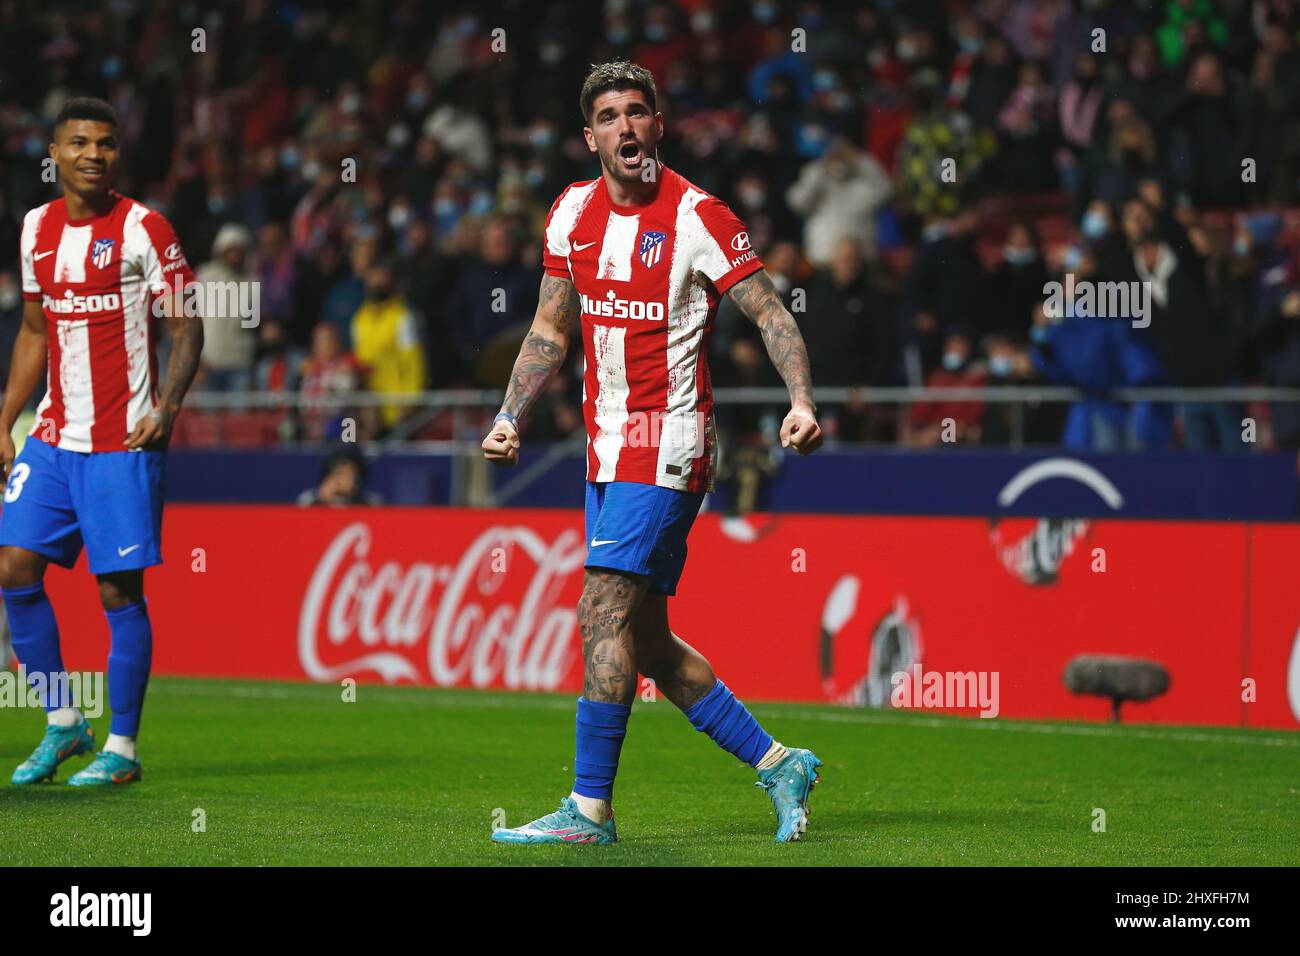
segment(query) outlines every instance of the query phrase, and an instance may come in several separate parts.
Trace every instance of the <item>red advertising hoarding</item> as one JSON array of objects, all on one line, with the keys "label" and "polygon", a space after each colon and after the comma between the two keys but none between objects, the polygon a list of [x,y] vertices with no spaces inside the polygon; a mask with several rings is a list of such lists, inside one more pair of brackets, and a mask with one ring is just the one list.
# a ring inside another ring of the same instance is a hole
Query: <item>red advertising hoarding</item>
[{"label": "red advertising hoarding", "polygon": [[[1169,670],[1170,689],[1153,702],[1125,704],[1126,721],[1300,728],[1300,592],[1293,584],[1300,557],[1300,526],[1108,520],[760,516],[732,519],[705,513],[691,534],[686,572],[670,607],[674,630],[700,650],[730,685],[746,698],[889,707],[894,674],[911,671],[996,674],[999,716],[1105,720],[1109,702],[1071,694],[1061,680],[1067,663],[1079,654],[1120,654],[1155,660]],[[581,643],[575,614],[585,554],[581,513],[549,510],[355,509],[174,505],[166,513],[165,564],[147,575],[157,674],[366,681],[523,690],[581,690]],[[70,669],[102,668],[108,631],[83,562],[71,573],[52,568],[48,578]]]}]

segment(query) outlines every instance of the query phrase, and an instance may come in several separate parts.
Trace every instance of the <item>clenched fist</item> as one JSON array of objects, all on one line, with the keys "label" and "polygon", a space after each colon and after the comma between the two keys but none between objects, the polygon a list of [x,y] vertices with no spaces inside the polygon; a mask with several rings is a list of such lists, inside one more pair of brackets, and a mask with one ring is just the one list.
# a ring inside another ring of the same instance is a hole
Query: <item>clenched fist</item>
[{"label": "clenched fist", "polygon": [[520,442],[517,430],[509,421],[501,420],[493,424],[481,447],[487,460],[499,465],[516,465],[518,461],[518,450]]},{"label": "clenched fist", "polygon": [[823,441],[823,436],[812,409],[800,406],[791,409],[783,421],[780,431],[781,447],[791,448],[802,455],[810,454],[819,448]]}]

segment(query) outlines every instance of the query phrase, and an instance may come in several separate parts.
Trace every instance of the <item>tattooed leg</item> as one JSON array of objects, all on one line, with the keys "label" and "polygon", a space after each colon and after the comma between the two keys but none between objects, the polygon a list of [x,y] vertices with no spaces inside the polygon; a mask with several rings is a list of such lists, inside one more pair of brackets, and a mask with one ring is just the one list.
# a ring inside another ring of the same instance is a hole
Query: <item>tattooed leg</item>
[{"label": "tattooed leg", "polygon": [[584,698],[590,701],[626,705],[630,705],[635,695],[637,684],[636,654],[631,628],[631,620],[648,587],[648,580],[640,576],[612,570],[588,569],[585,575],[583,593],[578,606],[578,621],[583,643],[584,665]]}]

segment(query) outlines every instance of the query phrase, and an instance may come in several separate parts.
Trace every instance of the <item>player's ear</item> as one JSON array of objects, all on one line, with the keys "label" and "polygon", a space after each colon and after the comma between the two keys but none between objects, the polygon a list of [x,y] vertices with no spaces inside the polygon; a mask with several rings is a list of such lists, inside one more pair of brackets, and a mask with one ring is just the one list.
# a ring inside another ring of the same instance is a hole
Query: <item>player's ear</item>
[{"label": "player's ear", "polygon": [[597,153],[598,151],[592,130],[588,127],[583,127],[583,134],[590,153]]}]

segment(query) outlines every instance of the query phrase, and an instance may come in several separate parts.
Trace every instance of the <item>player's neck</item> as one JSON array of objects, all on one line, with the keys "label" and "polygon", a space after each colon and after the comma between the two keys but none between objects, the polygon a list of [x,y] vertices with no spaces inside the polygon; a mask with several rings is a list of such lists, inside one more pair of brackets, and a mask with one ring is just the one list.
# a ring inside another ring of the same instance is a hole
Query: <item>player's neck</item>
[{"label": "player's neck", "polygon": [[648,181],[639,178],[630,182],[617,179],[607,170],[601,170],[611,205],[618,207],[638,207],[647,205],[655,200],[659,186],[659,179],[657,175]]},{"label": "player's neck", "polygon": [[115,202],[115,195],[111,189],[92,196],[83,196],[65,190],[64,195],[68,218],[72,220],[80,220],[92,218],[102,215],[112,208]]}]

